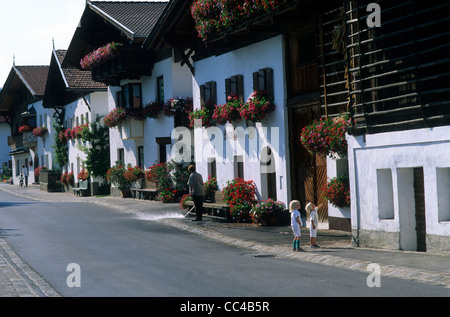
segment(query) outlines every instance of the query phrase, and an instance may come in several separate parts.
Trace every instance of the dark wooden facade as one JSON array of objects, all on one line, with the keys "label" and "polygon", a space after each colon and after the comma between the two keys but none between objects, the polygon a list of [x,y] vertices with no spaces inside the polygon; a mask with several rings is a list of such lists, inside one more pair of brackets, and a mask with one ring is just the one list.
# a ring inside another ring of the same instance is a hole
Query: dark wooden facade
[{"label": "dark wooden facade", "polygon": [[[355,123],[352,133],[357,134],[385,132],[446,125],[450,125],[450,57],[449,53],[450,43],[450,3],[446,1],[423,1],[415,0],[398,2],[394,1],[359,1],[345,1],[347,32],[348,69],[351,79],[351,84],[348,88],[351,96],[351,113]],[[381,9],[381,23],[379,27],[368,27],[367,22],[368,14],[367,7],[370,2],[377,2]]]}]

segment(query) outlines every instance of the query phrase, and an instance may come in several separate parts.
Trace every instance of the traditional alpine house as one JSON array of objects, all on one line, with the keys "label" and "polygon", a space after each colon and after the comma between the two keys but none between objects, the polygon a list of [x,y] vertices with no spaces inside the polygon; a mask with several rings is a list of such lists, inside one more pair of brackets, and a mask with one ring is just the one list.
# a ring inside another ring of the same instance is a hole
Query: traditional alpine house
[{"label": "traditional alpine house", "polygon": [[355,244],[359,245],[416,251],[450,251],[450,60],[448,52],[450,40],[450,3],[441,1],[358,1],[345,1],[348,64],[351,113],[353,125],[348,138],[349,148],[348,152],[350,175],[352,228]]},{"label": "traditional alpine house", "polygon": [[[73,179],[67,185],[74,186],[79,184],[80,176],[86,177],[81,172],[87,170],[85,163],[87,156],[86,152],[92,145],[92,141],[83,140],[84,129],[91,129],[90,124],[96,123],[97,117],[104,117],[108,111],[107,85],[92,81],[91,72],[68,66],[62,67],[67,50],[53,50],[43,104],[45,108],[54,110],[55,114],[52,120],[58,128],[57,134],[53,136],[56,149],[55,161],[64,174],[73,174]],[[89,175],[91,194],[96,194],[98,186],[104,182],[103,171],[97,175]],[[100,164],[109,165],[109,143],[104,145],[105,152],[95,160],[105,159]]]},{"label": "traditional alpine house", "polygon": [[[173,128],[182,125],[187,126],[187,117],[192,91],[192,77],[188,67],[173,62],[177,55],[170,49],[151,52],[141,47],[150,33],[168,2],[88,2],[79,26],[68,49],[65,64],[77,67],[83,67],[91,71],[93,80],[103,83],[108,86],[108,108],[109,114],[104,121],[110,128],[110,147],[111,165],[120,162],[126,165],[138,166],[146,169],[156,162],[165,162],[171,160],[172,141],[171,136]],[[107,50],[106,58],[96,59],[94,54]],[[112,187],[112,194],[118,192]]]},{"label": "traditional alpine house", "polygon": [[10,134],[8,137],[9,154],[12,158],[12,177],[15,184],[19,184],[19,178],[22,172],[22,167],[25,166],[29,169],[29,176],[28,180],[29,184],[35,182],[34,173],[34,169],[41,166],[52,167],[52,140],[50,136],[52,132],[51,122],[52,112],[43,108],[42,104],[49,67],[47,66],[18,66],[14,65],[11,70],[0,94],[0,114],[5,117],[10,127]]},{"label": "traditional alpine house", "polygon": [[[309,201],[324,205],[320,212],[321,221],[329,224],[330,228],[350,230],[350,211],[337,211],[333,217],[328,217],[328,207],[321,188],[327,181],[327,158],[323,155],[312,155],[300,144],[300,134],[303,127],[324,116],[337,116],[347,112],[347,94],[340,93],[336,87],[345,87],[344,72],[335,71],[339,65],[345,65],[345,58],[334,46],[335,27],[341,27],[344,20],[342,1],[274,1],[271,8],[226,5],[226,15],[216,10],[212,1],[171,1],[143,47],[151,49],[173,48],[180,53],[179,63],[189,65],[194,77],[193,84],[194,107],[197,111],[206,110],[210,106],[227,104],[230,95],[236,96],[240,103],[251,103],[255,96],[254,92],[263,91],[276,107],[261,117],[247,115],[218,123],[202,122],[203,127],[195,129],[195,150],[197,167],[204,177],[216,176],[220,189],[228,181],[238,177],[254,181],[257,187],[257,198],[263,200],[270,198],[288,203],[294,199],[300,200],[303,209]],[[331,175],[335,175],[337,166],[346,165],[346,161],[337,163],[333,161]]]}]

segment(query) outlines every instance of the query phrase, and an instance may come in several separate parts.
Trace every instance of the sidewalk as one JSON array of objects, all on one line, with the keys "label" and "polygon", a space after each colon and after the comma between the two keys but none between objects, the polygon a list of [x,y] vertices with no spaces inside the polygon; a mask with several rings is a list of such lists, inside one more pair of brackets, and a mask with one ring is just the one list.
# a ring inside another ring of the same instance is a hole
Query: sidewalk
[{"label": "sidewalk", "polygon": [[[177,204],[163,204],[159,202],[133,199],[124,199],[117,197],[77,197],[70,193],[48,193],[40,191],[36,185],[21,189],[16,185],[10,185],[0,184],[0,190],[33,200],[44,201],[72,201],[97,204],[134,215],[142,219],[156,221],[224,243],[246,249],[244,254],[256,257],[281,257],[337,267],[368,273],[367,266],[372,263],[380,264],[382,276],[396,277],[430,284],[443,286],[443,295],[450,296],[450,254],[435,254],[416,252],[355,248],[351,247],[351,234],[347,232],[328,230],[318,230],[317,242],[322,247],[318,249],[309,249],[309,230],[303,227],[301,242],[305,252],[292,252],[292,232],[290,226],[267,227],[250,224],[229,223],[224,221],[205,217],[203,222],[192,222],[193,216],[183,217],[182,213]],[[3,260],[0,252],[0,270],[4,267]],[[0,271],[0,286],[4,277]],[[0,235],[0,242],[5,243]]]}]

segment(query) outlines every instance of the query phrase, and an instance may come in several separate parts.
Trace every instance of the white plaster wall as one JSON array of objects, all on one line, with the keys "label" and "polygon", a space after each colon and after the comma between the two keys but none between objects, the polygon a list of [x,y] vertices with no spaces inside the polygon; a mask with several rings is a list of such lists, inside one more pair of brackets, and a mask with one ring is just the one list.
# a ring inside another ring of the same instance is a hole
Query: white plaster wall
[{"label": "white plaster wall", "polygon": [[[256,139],[261,138],[257,148],[252,148],[248,134],[239,140],[244,145],[244,180],[253,180],[256,184],[260,195],[262,189],[260,167],[260,155],[263,148],[269,143],[275,156],[276,165],[277,199],[288,204],[287,175],[289,174],[286,169],[286,151],[287,115],[284,110],[285,92],[284,80],[283,51],[283,36],[278,36],[219,56],[212,57],[195,62],[195,74],[193,86],[194,108],[200,108],[200,85],[210,81],[215,81],[217,85],[217,104],[226,104],[225,87],[225,79],[235,75],[243,75],[244,81],[244,94],[248,99],[253,91],[253,73],[263,68],[272,68],[274,77],[274,102],[277,107],[275,111],[267,116],[263,123],[256,125]],[[226,138],[223,142],[223,152],[219,145],[215,147],[217,153],[216,162],[218,184],[220,188],[226,185],[226,182],[234,178],[233,153],[239,154],[239,150],[231,147],[230,138]],[[207,179],[207,162],[205,158],[215,156],[214,151],[205,153],[203,149],[214,148],[214,143],[209,142],[207,136],[201,137],[205,132],[197,127],[195,134],[197,169]],[[247,127],[243,121],[236,125],[241,126],[245,131]],[[225,128],[219,126],[223,134]],[[226,154],[227,148],[230,153]],[[266,133],[263,128],[267,128]]]},{"label": "white plaster wall", "polygon": [[[68,127],[73,127],[77,126],[77,117],[78,119],[78,125],[82,124],[81,116],[85,117],[83,123],[87,123],[86,118],[86,114],[88,114],[88,119],[89,123],[93,122],[97,115],[104,116],[108,113],[108,96],[107,92],[97,92],[84,96],[90,107],[86,104],[85,99],[81,98],[65,106],[65,117],[64,119],[67,123]],[[68,149],[69,161],[68,166],[65,167],[65,171],[74,172],[74,179],[75,183],[78,182],[78,174],[83,168],[83,161],[86,160],[86,154],[80,149],[80,145],[89,146],[89,143],[84,143],[80,140],[75,139],[68,141]]]},{"label": "white plaster wall", "polygon": [[[123,140],[118,127],[110,129],[111,163],[113,166],[118,159],[118,148],[124,148],[125,164],[137,165],[138,161],[137,156],[137,148],[144,145],[144,167],[147,168],[153,165],[159,158],[159,148],[156,142],[156,137],[170,137],[174,126],[174,120],[161,114],[158,119],[153,119],[149,118],[144,121],[144,138]],[[173,58],[171,57],[154,64],[152,72],[152,76],[145,76],[137,81],[124,80],[121,84],[137,82],[142,84],[142,96],[143,106],[157,99],[157,78],[163,75],[164,81],[164,95],[165,101],[174,97],[179,97],[183,98],[192,97],[192,76],[189,69],[186,65],[182,67],[179,63],[174,63]],[[116,107],[116,93],[121,90],[121,87],[108,87],[108,110],[111,111]],[[167,146],[167,160],[170,160],[171,147]]]},{"label": "white plaster wall", "polygon": [[[450,127],[437,127],[430,129],[421,129],[406,131],[366,135],[365,139],[361,136],[347,136],[349,147],[349,167],[352,204],[351,208],[352,228],[391,232],[400,232],[400,219],[404,219],[405,214],[400,215],[400,210],[404,213],[414,205],[408,190],[412,185],[408,179],[408,171],[415,167],[423,167],[424,175],[426,218],[426,230],[427,234],[443,236],[450,236],[450,221],[439,221],[438,214],[439,207],[438,202],[439,193],[449,192],[450,188],[437,188],[437,168],[450,168]],[[394,212],[393,219],[380,220],[378,206],[377,169],[390,169],[392,174],[392,181]],[[446,181],[440,184],[448,184]]]}]

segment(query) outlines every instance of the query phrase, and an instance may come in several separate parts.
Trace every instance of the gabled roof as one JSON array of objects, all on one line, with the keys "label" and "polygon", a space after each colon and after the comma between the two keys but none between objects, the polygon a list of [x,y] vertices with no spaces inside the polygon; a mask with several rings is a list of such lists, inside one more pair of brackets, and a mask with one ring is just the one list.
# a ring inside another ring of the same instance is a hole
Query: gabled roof
[{"label": "gabled roof", "polygon": [[29,94],[30,98],[39,99],[44,97],[49,68],[49,66],[13,66],[0,93],[0,112],[6,113],[14,106],[17,100],[24,100],[24,96],[20,95],[24,88]]},{"label": "gabled roof", "polygon": [[156,2],[152,1],[138,2],[100,1],[87,2],[87,3],[79,24],[71,41],[63,66],[69,65],[79,67],[79,61],[89,53],[96,49],[113,41],[124,44],[134,44],[141,45],[153,29],[168,3],[169,2]]},{"label": "gabled roof", "polygon": [[67,89],[72,90],[106,90],[107,86],[102,83],[93,81],[91,73],[89,70],[82,70],[78,68],[72,67],[62,67],[63,62],[67,52],[67,50],[56,50],[53,53],[57,64],[53,67],[58,67],[64,80],[65,80]]},{"label": "gabled roof", "polygon": [[43,106],[47,108],[52,107],[61,107],[79,98],[85,94],[97,91],[106,91],[107,87],[102,83],[96,82],[92,80],[91,72],[79,69],[75,67],[62,67],[67,51],[65,50],[53,50],[51,59],[50,66],[44,99]]},{"label": "gabled roof", "polygon": [[131,38],[142,37],[147,37],[158,20],[168,2],[121,2],[105,1],[101,2],[97,1],[87,3],[90,9],[103,17],[112,24],[114,25]]},{"label": "gabled roof", "polygon": [[41,97],[45,94],[45,89],[49,68],[49,66],[15,66],[16,74],[21,78],[23,82],[29,90],[32,95],[36,97]]}]

